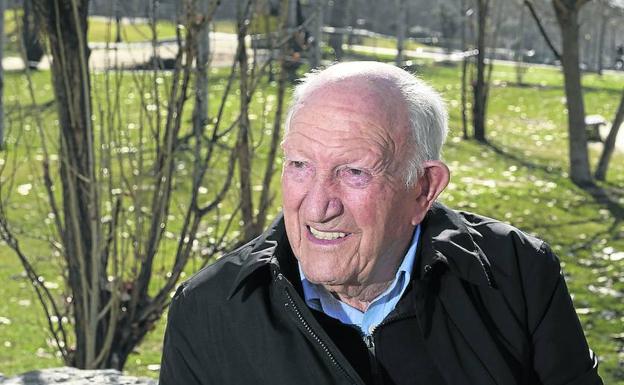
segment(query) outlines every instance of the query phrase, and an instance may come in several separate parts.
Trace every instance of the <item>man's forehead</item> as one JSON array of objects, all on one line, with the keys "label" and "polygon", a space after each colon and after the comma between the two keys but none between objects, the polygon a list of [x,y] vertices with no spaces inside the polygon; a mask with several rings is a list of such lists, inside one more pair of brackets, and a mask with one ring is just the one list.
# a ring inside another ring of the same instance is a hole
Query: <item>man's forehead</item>
[{"label": "man's forehead", "polygon": [[318,77],[313,83],[308,86],[299,99],[300,104],[310,103],[312,101],[323,101],[326,97],[331,97],[335,99],[345,99],[354,102],[373,102],[387,104],[393,103],[398,104],[402,102],[402,95],[395,80],[383,77],[373,76],[370,74],[352,74],[351,76],[343,77]]}]

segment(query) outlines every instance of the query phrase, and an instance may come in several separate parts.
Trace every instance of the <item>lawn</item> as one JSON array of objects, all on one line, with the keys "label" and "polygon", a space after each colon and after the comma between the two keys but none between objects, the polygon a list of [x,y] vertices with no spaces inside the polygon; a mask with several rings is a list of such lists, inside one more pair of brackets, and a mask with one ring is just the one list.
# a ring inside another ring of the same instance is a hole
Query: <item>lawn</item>
[{"label": "lawn", "polygon": [[[515,85],[514,67],[497,65],[494,69],[487,125],[488,145],[461,139],[459,67],[415,61],[416,72],[442,92],[449,105],[451,130],[443,156],[452,171],[451,183],[440,199],[453,208],[473,211],[503,220],[548,241],[561,259],[567,281],[590,344],[601,360],[600,372],[607,384],[624,384],[624,241],[624,229],[621,215],[624,207],[624,153],[615,153],[606,182],[599,185],[613,196],[609,205],[571,183],[567,177],[567,135],[564,96],[561,73],[554,68],[530,67],[526,73],[524,86]],[[62,365],[52,348],[46,330],[45,318],[15,256],[4,246],[0,246],[0,281],[5,282],[0,290],[0,338],[0,372],[10,375],[27,370]],[[58,292],[62,287],[57,261],[50,257],[49,246],[37,238],[36,230],[46,225],[36,216],[39,191],[18,198],[15,210],[26,237],[23,246],[33,255],[38,256],[38,264],[51,289]],[[584,76],[587,112],[612,118],[624,83],[623,74],[606,74],[601,77],[593,74]],[[127,362],[126,372],[136,375],[157,376],[164,325],[164,318]],[[17,103],[23,95],[24,79],[21,74],[9,74],[6,79],[6,94],[15,97],[7,103]],[[35,79],[39,105],[52,100],[48,72],[39,72]],[[0,153],[0,162],[6,162],[9,156],[36,159],[37,139],[32,139],[30,148]],[[19,177],[22,184],[39,173],[37,162],[24,162]],[[54,129],[54,107],[48,107],[42,114]],[[251,122],[260,134],[269,122],[260,117]],[[599,154],[599,145],[591,145],[591,158],[594,165]],[[259,93],[267,101],[274,89],[263,89]],[[33,128],[24,125],[22,135],[29,135]],[[230,114],[236,109],[236,102],[227,107]],[[218,93],[224,84],[218,83],[215,88]],[[188,276],[197,264],[186,269]]]},{"label": "lawn", "polygon": [[[5,35],[5,56],[19,56],[18,39],[21,28],[19,30],[15,27],[22,23],[22,10],[21,9],[9,10],[4,14],[5,27],[4,31]],[[117,25],[114,19],[106,20],[102,18],[90,18],[88,26],[88,41],[92,43],[103,43],[108,42],[115,43],[117,35]],[[127,43],[152,41],[152,26],[143,20],[135,21],[132,19],[124,19],[120,24],[120,35],[121,41]],[[160,20],[156,22],[156,35],[160,40],[167,39],[172,39],[176,37],[176,24],[170,21]]]}]

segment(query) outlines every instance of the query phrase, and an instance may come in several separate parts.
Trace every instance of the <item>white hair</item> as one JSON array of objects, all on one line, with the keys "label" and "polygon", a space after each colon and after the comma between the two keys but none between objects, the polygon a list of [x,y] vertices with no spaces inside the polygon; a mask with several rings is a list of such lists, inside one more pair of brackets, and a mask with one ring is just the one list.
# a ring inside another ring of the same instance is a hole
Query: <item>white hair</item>
[{"label": "white hair", "polygon": [[304,76],[295,87],[292,100],[287,115],[285,123],[285,134],[288,133],[290,121],[296,111],[296,108],[310,91],[326,84],[357,77],[387,80],[389,85],[398,91],[406,104],[411,132],[411,139],[410,143],[412,156],[408,159],[404,177],[407,187],[413,186],[423,173],[423,163],[428,160],[440,160],[441,149],[448,131],[448,116],[446,106],[442,98],[433,88],[413,74],[392,65],[376,62],[345,62],[332,65],[321,71],[312,71]]}]

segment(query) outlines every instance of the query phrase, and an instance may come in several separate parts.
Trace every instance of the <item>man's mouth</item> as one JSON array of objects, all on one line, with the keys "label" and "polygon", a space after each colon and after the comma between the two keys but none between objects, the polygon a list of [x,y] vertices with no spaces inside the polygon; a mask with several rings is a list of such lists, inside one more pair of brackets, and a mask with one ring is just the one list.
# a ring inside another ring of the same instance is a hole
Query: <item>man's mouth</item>
[{"label": "man's mouth", "polygon": [[349,235],[349,233],[341,232],[329,232],[317,230],[310,226],[308,226],[308,228],[310,232],[315,238],[323,240],[336,240],[342,238],[343,238]]}]

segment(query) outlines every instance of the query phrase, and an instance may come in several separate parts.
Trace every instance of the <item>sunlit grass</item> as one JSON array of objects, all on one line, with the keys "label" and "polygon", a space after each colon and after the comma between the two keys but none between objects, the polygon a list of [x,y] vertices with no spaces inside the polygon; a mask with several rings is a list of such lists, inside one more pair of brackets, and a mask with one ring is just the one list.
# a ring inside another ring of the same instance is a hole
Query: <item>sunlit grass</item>
[{"label": "sunlit grass", "polygon": [[[5,55],[10,56],[19,56],[19,33],[21,33],[22,13],[22,9],[10,9],[5,12],[4,16],[5,28],[4,26],[5,40]],[[119,32],[120,42],[129,43],[151,41],[153,33],[151,25],[143,19],[137,19],[137,22],[130,19],[122,19]],[[117,24],[114,19],[106,20],[102,18],[90,18],[89,22],[87,39],[91,43],[104,43],[108,42],[113,43],[117,41]],[[176,37],[176,24],[170,21],[159,20],[156,24],[155,32],[158,40],[168,39],[172,39]]]},{"label": "sunlit grass", "polygon": [[[120,41],[126,43],[151,41],[153,34],[151,25],[143,21],[144,22],[124,22],[120,24]],[[88,42],[115,42],[117,37],[117,25],[113,19],[109,22],[98,19],[89,21],[88,38]],[[158,40],[167,39],[171,39],[176,37],[176,27],[175,23],[167,21],[157,21],[155,30]]]}]

